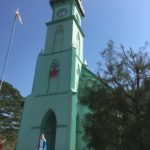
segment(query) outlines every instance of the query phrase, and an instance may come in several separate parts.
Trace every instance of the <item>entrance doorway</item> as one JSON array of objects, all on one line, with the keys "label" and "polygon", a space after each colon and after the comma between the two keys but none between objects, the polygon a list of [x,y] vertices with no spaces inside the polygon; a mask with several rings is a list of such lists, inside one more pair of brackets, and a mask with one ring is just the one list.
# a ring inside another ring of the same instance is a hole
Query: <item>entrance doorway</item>
[{"label": "entrance doorway", "polygon": [[41,134],[44,133],[45,135],[45,137],[47,141],[47,150],[55,150],[55,146],[56,132],[56,118],[55,113],[51,110],[49,110],[45,115],[42,122]]}]

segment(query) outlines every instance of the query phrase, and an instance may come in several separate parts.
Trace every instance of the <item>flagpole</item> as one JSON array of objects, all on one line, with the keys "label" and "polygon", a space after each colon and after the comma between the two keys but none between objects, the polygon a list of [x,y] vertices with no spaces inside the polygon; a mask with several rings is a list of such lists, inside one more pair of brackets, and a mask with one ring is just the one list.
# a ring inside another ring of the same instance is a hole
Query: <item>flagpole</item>
[{"label": "flagpole", "polygon": [[13,39],[15,31],[16,25],[16,13],[15,16],[13,26],[11,33],[10,39],[9,42],[7,51],[5,59],[4,64],[2,71],[1,77],[0,80],[1,78],[0,87],[0,91],[1,91],[4,79],[4,77],[7,65],[10,53]]}]

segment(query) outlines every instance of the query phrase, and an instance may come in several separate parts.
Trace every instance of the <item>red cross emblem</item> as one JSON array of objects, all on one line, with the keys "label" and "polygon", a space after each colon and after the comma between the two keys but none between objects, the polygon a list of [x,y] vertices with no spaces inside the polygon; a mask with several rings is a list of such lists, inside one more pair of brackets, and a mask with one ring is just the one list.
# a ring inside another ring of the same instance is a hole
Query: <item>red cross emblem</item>
[{"label": "red cross emblem", "polygon": [[58,73],[58,70],[56,68],[52,68],[50,71],[49,75],[51,76],[49,77],[56,77]]}]

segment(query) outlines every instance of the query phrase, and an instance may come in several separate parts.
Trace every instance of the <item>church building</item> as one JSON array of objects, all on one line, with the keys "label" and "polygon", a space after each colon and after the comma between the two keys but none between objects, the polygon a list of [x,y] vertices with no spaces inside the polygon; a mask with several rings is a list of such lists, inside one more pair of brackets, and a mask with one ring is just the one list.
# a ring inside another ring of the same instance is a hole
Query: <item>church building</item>
[{"label": "church building", "polygon": [[50,5],[53,11],[53,13],[51,21],[47,23],[47,33],[46,37],[44,50],[38,55],[32,90],[30,95],[25,98],[25,103],[22,117],[21,124],[16,147],[16,150],[36,150],[39,141],[40,135],[44,133],[47,141],[47,150],[89,150],[86,145],[83,139],[84,131],[82,126],[82,122],[85,114],[88,110],[81,104],[78,98],[82,88],[87,84],[88,78],[93,78],[93,80],[96,80],[96,76],[92,72],[88,70],[87,66],[84,62],[83,55],[83,40],[85,36],[81,27],[81,22],[85,14],[83,9],[81,0],[50,0]]}]

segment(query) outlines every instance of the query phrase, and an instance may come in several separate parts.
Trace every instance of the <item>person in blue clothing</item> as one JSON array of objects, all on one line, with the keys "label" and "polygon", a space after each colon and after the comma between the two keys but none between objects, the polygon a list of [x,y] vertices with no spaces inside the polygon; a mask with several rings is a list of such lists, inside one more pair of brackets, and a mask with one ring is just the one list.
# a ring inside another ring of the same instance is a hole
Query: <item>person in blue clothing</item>
[{"label": "person in blue clothing", "polygon": [[37,150],[46,150],[47,149],[46,146],[46,140],[44,134],[42,134],[38,144]]}]

